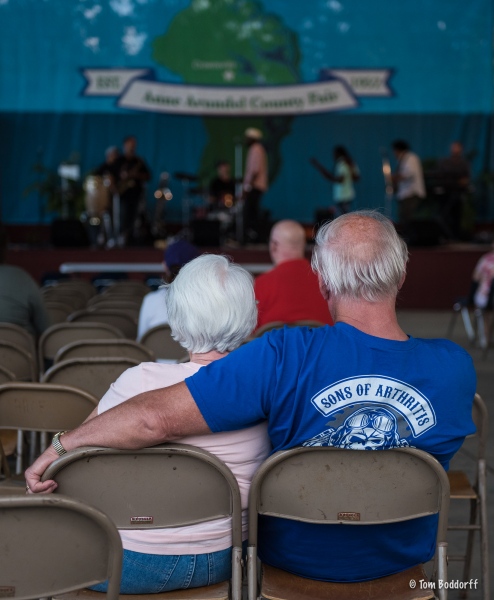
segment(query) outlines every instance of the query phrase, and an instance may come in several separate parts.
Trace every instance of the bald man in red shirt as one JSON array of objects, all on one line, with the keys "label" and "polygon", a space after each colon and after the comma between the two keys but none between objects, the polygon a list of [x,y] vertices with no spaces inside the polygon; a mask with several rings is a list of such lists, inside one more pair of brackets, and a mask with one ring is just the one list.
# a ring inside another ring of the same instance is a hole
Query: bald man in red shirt
[{"label": "bald man in red shirt", "polygon": [[304,228],[294,220],[283,220],[273,226],[270,236],[269,249],[274,268],[268,272],[259,276],[255,281],[255,293],[258,304],[258,321],[257,328],[274,321],[282,321],[288,323],[300,320],[315,320],[332,326],[333,322],[327,304],[320,293],[317,276],[313,272],[309,261],[305,259],[305,250],[306,240]]}]

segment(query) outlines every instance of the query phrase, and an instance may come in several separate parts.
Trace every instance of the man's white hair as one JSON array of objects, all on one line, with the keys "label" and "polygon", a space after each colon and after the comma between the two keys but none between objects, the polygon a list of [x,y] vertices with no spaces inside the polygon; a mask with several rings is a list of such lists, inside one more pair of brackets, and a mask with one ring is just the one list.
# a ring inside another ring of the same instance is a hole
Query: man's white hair
[{"label": "man's white hair", "polygon": [[319,275],[330,294],[342,298],[361,299],[371,302],[375,302],[390,296],[396,295],[405,275],[408,258],[408,252],[406,244],[398,235],[392,222],[379,212],[363,210],[345,214],[320,228],[316,237],[316,244],[312,258],[312,269]]},{"label": "man's white hair", "polygon": [[217,255],[202,255],[185,265],[171,284],[167,286],[166,302],[169,321],[173,337],[178,342],[188,351],[194,353],[204,353],[213,350],[224,352],[235,350],[252,333],[257,321],[257,310],[253,287],[253,278],[247,271],[238,265],[231,263],[226,257]]}]

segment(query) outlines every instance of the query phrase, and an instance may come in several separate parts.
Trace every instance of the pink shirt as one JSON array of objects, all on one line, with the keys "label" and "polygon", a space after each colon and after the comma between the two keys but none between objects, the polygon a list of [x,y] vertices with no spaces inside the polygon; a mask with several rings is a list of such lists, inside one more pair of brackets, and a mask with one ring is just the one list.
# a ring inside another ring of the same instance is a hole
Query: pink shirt
[{"label": "pink shirt", "polygon": [[480,283],[474,297],[474,303],[479,308],[485,308],[488,302],[488,300],[492,282],[494,278],[494,252],[489,252],[480,258],[475,268],[473,278]]},{"label": "pink shirt", "polygon": [[[193,445],[205,449],[218,457],[231,469],[239,484],[242,503],[243,539],[247,539],[247,515],[248,493],[252,478],[258,468],[272,450],[267,431],[267,422],[246,429],[200,436],[188,436],[174,442]],[[148,530],[120,530],[124,549],[149,554],[170,555],[196,554],[220,551],[231,546],[231,535],[230,518],[224,518],[213,521],[184,527]],[[143,392],[170,386],[181,382],[198,371],[202,366],[196,363],[164,364],[145,362],[124,372],[112,385],[98,405],[99,414]]]}]

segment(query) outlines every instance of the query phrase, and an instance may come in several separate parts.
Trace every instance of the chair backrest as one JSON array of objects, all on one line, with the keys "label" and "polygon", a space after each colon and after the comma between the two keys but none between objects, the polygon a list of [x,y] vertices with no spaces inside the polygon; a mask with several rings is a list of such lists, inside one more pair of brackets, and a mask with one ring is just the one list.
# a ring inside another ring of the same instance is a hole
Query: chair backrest
[{"label": "chair backrest", "polygon": [[98,294],[90,299],[87,304],[87,308],[95,306],[118,303],[124,303],[128,307],[135,307],[138,311],[142,303],[142,297],[130,294],[108,295],[102,294]]},{"label": "chair backrest", "polygon": [[132,340],[123,339],[117,340],[84,340],[70,343],[59,350],[56,355],[54,360],[54,364],[73,358],[109,357],[123,357],[132,358],[140,362],[154,362],[154,355],[151,350],[139,343]]},{"label": "chair backrest", "polygon": [[90,323],[61,323],[52,326],[45,331],[40,338],[39,343],[39,360],[40,368],[45,369],[52,364],[54,358],[59,349],[74,341],[86,339],[121,339],[125,337],[122,332],[116,328],[109,325],[97,322]]},{"label": "chair backrest", "polygon": [[86,302],[91,298],[97,294],[96,288],[88,281],[80,279],[74,279],[70,280],[66,280],[60,281],[54,286],[60,291],[64,290],[71,291],[76,291],[80,294],[84,296]]},{"label": "chair backrest", "polygon": [[85,309],[73,313],[67,318],[68,322],[95,322],[108,324],[120,330],[127,339],[135,339],[137,334],[137,319],[128,315],[127,313],[114,309],[107,309],[89,310]]},{"label": "chair backrest", "polygon": [[140,361],[130,358],[113,358],[76,358],[67,360],[60,362],[49,369],[42,377],[42,382],[73,386],[79,388],[88,392],[100,400],[107,391],[112,383],[127,369],[140,364]]},{"label": "chair backrest", "polygon": [[49,316],[51,324],[61,323],[65,322],[67,318],[73,311],[72,307],[68,305],[61,302],[46,300],[44,303],[45,308]]},{"label": "chair backrest", "polygon": [[26,600],[52,596],[82,588],[109,579],[107,600],[118,600],[122,560],[122,545],[117,529],[108,517],[98,510],[71,498],[38,495],[40,496],[16,496],[0,498],[0,528],[2,539],[9,542],[0,544],[0,589],[4,597],[14,597],[18,600]]},{"label": "chair backrest", "polygon": [[102,294],[106,296],[131,295],[142,298],[145,295],[150,292],[150,288],[142,282],[131,280],[127,280],[125,281],[117,281],[109,287],[105,288]]},{"label": "chair backrest", "polygon": [[233,564],[234,574],[232,586],[236,592],[233,597],[240,599],[241,589],[240,560],[242,539],[240,493],[236,479],[225,464],[207,451],[191,446],[179,444],[168,444],[135,451],[117,450],[106,448],[82,448],[69,452],[51,464],[42,479],[55,479],[58,485],[57,492],[89,503],[110,516],[119,529],[152,529],[185,526],[232,515]]},{"label": "chair backrest", "polygon": [[17,380],[15,374],[11,371],[2,366],[0,366],[0,384],[8,383],[9,382]]},{"label": "chair backrest", "polygon": [[152,328],[145,332],[140,341],[145,346],[153,352],[157,360],[165,360],[176,361],[180,360],[187,355],[187,351],[177,342],[172,338],[170,325],[162,324]]},{"label": "chair backrest", "polygon": [[98,303],[87,308],[86,310],[93,312],[100,312],[115,311],[119,313],[125,313],[135,321],[138,320],[140,308],[137,304],[124,301],[123,302],[110,300],[112,301]]},{"label": "chair backrest", "polygon": [[85,391],[65,385],[57,385],[46,383],[34,383],[12,382],[0,386],[0,426],[5,429],[16,429],[52,432],[74,429],[84,421],[98,404],[97,398]]},{"label": "chair backrest", "polygon": [[14,374],[15,378],[20,381],[33,381],[37,380],[36,367],[35,359],[28,351],[14,343],[0,341],[0,365]]},{"label": "chair backrest", "polygon": [[449,502],[449,481],[446,473],[436,459],[421,450],[405,448],[369,452],[328,447],[299,447],[275,453],[262,464],[253,479],[249,495],[249,546],[257,547],[257,514],[267,515],[318,524],[340,524],[352,526],[393,523],[439,513],[438,544],[445,544]]},{"label": "chair backrest", "polygon": [[73,311],[82,309],[86,304],[86,297],[77,290],[60,287],[58,285],[42,288],[41,290],[44,301],[54,301],[62,303],[72,308]]},{"label": "chair backrest", "polygon": [[34,357],[36,357],[36,346],[34,337],[24,328],[11,323],[0,322],[0,339],[1,341],[13,343],[27,351]]}]

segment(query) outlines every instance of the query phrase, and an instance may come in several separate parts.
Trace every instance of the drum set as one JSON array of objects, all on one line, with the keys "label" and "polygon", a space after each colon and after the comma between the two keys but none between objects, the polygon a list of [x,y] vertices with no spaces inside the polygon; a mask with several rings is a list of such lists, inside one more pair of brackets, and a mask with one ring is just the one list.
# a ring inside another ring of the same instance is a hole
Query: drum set
[{"label": "drum set", "polygon": [[109,248],[121,245],[120,240],[120,198],[118,193],[114,188],[113,183],[110,176],[90,175],[85,178],[83,186],[85,193],[85,213],[82,219],[87,223],[89,230],[89,235],[92,245],[105,246]]}]

